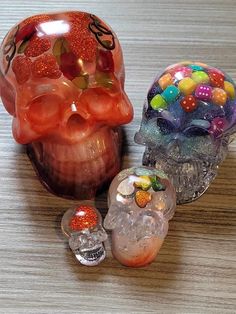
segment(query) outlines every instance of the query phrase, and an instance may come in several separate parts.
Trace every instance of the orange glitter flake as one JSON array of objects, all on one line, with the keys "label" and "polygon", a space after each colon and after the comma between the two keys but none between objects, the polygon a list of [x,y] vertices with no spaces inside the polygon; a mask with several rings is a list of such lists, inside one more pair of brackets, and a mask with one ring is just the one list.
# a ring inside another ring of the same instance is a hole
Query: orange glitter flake
[{"label": "orange glitter flake", "polygon": [[49,39],[45,38],[40,38],[36,36],[34,38],[30,40],[24,52],[24,54],[28,57],[36,57],[42,54],[47,51],[51,48],[51,43]]},{"label": "orange glitter flake", "polygon": [[31,67],[32,73],[34,77],[38,78],[47,77],[52,79],[56,79],[60,77],[62,73],[61,72],[59,69],[56,58],[51,54],[44,54],[36,59],[33,63]]},{"label": "orange glitter flake", "polygon": [[135,200],[137,205],[141,208],[143,208],[151,201],[152,197],[150,193],[146,191],[140,190],[138,190],[135,195]]},{"label": "orange glitter flake", "polygon": [[81,205],[76,209],[76,213],[75,214],[72,218],[69,224],[71,230],[75,231],[79,231],[95,227],[98,223],[98,216],[95,209],[93,207],[85,205]]},{"label": "orange glitter flake", "polygon": [[14,58],[12,65],[12,69],[15,74],[16,79],[19,84],[23,84],[24,83],[30,78],[31,72],[31,64],[32,64],[31,60],[27,57],[22,56],[18,56]]}]

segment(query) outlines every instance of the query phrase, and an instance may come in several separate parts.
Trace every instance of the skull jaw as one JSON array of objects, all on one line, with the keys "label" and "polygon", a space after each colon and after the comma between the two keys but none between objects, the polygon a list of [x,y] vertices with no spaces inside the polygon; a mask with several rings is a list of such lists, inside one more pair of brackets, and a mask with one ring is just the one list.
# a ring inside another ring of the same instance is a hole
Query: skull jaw
[{"label": "skull jaw", "polygon": [[156,236],[148,237],[144,237],[137,241],[132,240],[125,234],[119,232],[119,229],[114,229],[112,232],[112,254],[122,265],[130,267],[143,267],[148,265],[154,261],[164,241],[165,240]]},{"label": "skull jaw", "polygon": [[122,137],[121,130],[105,127],[89,135],[83,140],[75,144],[61,145],[47,140],[34,142],[27,145],[27,153],[42,184],[52,193],[65,198],[74,199],[89,199],[94,198],[97,193],[103,191],[108,185],[115,175],[119,172],[121,165],[121,145]]},{"label": "skull jaw", "polygon": [[95,247],[87,249],[82,249],[84,250],[79,249],[75,250],[74,253],[76,258],[82,265],[89,266],[95,266],[99,264],[104,260],[106,255],[104,247],[102,243],[100,244],[95,246]]},{"label": "skull jaw", "polygon": [[206,191],[217,174],[218,167],[225,157],[227,152],[227,148],[222,148],[221,155],[210,160],[192,158],[190,161],[180,161],[178,162],[172,159],[167,153],[163,154],[158,149],[154,149],[146,148],[143,157],[143,165],[147,166],[151,166],[164,171],[172,182],[176,190],[177,204],[182,204],[186,203],[191,202],[197,199]]}]

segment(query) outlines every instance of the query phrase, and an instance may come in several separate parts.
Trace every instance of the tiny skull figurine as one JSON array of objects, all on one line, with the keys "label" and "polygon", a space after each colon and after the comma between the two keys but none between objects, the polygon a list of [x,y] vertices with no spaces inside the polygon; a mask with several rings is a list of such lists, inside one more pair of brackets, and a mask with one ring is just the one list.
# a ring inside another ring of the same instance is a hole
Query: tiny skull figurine
[{"label": "tiny skull figurine", "polygon": [[112,252],[115,258],[123,265],[133,267],[142,267],[152,262],[155,258],[161,247],[168,230],[168,221],[173,217],[176,205],[176,197],[174,188],[163,172],[149,167],[134,167],[122,171],[115,177],[110,186],[108,200],[109,209],[104,221],[104,227],[112,231]]},{"label": "tiny skull figurine", "polygon": [[93,266],[97,265],[104,260],[106,255],[103,243],[107,238],[107,234],[102,226],[102,218],[98,210],[91,206],[87,205],[80,205],[79,207],[66,211],[62,219],[61,226],[63,232],[65,236],[69,237],[69,245],[71,249],[74,253],[77,260],[82,264],[88,266]]},{"label": "tiny skull figurine", "polygon": [[218,167],[226,156],[229,144],[236,130],[236,109],[235,84],[226,73],[202,63],[189,61],[170,66],[160,75],[156,78],[148,93],[144,106],[141,126],[135,137],[135,142],[147,146],[143,158],[143,165],[155,167],[164,171],[173,182],[177,195],[177,204],[191,202],[202,195],[216,176]]},{"label": "tiny skull figurine", "polygon": [[37,173],[42,181],[48,189],[58,195],[70,198],[81,199],[90,199],[120,171],[120,162],[121,134],[119,127],[131,121],[133,114],[132,106],[124,90],[125,73],[121,47],[115,34],[103,21],[94,15],[83,12],[66,12],[38,15],[27,18],[13,27],[3,40],[0,51],[0,94],[5,108],[13,117],[12,130],[14,138],[18,143],[27,145],[27,151]]}]

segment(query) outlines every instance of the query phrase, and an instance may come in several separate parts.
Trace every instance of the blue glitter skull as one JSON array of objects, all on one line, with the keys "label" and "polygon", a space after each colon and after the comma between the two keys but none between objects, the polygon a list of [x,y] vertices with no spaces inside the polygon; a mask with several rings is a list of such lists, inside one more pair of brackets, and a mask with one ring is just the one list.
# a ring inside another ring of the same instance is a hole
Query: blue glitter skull
[{"label": "blue glitter skull", "polygon": [[229,76],[220,70],[198,62],[183,62],[168,67],[161,75],[156,78],[149,91],[144,105],[143,116],[140,129],[135,136],[135,142],[147,146],[143,158],[143,164],[147,166],[153,166],[164,171],[172,179],[176,189],[177,197],[177,203],[186,203],[194,200],[203,194],[217,174],[218,165],[225,159],[228,149],[228,145],[232,139],[232,135],[236,132],[236,109],[235,84]]}]

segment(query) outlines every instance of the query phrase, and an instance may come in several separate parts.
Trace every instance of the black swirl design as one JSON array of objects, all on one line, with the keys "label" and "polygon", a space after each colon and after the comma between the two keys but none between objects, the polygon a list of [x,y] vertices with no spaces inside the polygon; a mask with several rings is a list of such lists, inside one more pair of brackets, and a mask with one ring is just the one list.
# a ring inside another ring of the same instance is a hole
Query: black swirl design
[{"label": "black swirl design", "polygon": [[[18,24],[13,30],[11,35],[6,43],[3,48],[3,53],[7,62],[7,66],[5,72],[5,76],[10,68],[11,62],[16,52],[16,50],[15,37],[18,31],[19,27]],[[7,35],[8,37],[8,34]]]},{"label": "black swirl design", "polygon": [[[97,40],[104,48],[108,50],[112,50],[115,49],[115,38],[112,32],[107,28],[101,24],[97,17],[91,14],[90,17],[92,20],[92,21],[89,25],[89,27],[90,31],[94,34]],[[108,45],[107,41],[102,40],[103,35],[104,36],[110,36],[111,38],[111,42],[110,40]]]}]

